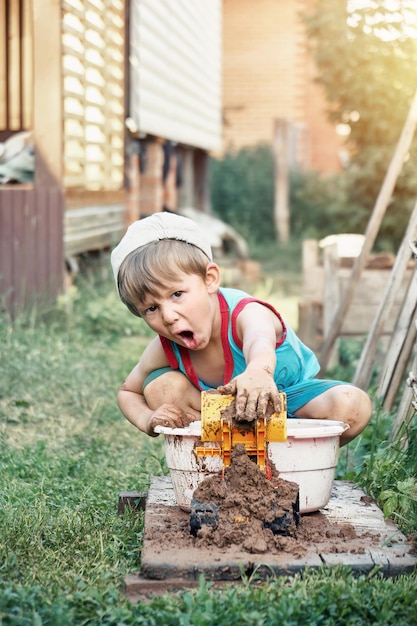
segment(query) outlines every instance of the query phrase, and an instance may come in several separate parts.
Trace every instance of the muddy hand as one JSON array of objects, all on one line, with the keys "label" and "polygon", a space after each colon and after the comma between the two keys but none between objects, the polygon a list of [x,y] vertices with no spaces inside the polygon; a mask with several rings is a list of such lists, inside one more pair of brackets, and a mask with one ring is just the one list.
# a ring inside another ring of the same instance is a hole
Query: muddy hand
[{"label": "muddy hand", "polygon": [[186,427],[196,419],[191,413],[186,413],[176,406],[172,404],[163,404],[153,412],[148,423],[148,430],[153,431],[156,426],[162,426],[170,428],[182,428]]},{"label": "muddy hand", "polygon": [[236,419],[241,420],[252,421],[265,415],[270,401],[276,412],[282,411],[280,395],[274,381],[269,377],[265,377],[261,386],[250,377],[241,375],[226,384],[217,388],[218,392],[225,395],[234,395],[236,398]]}]

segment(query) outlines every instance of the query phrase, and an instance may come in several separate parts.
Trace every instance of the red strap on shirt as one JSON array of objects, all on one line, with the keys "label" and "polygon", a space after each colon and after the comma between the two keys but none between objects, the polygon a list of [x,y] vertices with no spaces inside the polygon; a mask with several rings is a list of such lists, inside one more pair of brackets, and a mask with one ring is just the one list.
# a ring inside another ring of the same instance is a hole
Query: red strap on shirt
[{"label": "red strap on shirt", "polygon": [[251,297],[247,297],[239,301],[232,313],[232,335],[235,342],[238,348],[242,350],[242,342],[240,338],[237,333],[237,318],[239,314],[248,303],[255,302],[267,307],[277,316],[281,323],[283,328],[283,333],[280,341],[276,343],[276,349],[284,342],[286,337],[287,331],[285,323],[280,314],[272,305],[266,302]]},{"label": "red strap on shirt", "polygon": [[160,335],[159,337],[162,347],[167,358],[169,364],[172,369],[179,369],[179,364],[170,341],[166,338]]},{"label": "red strap on shirt", "polygon": [[228,339],[229,315],[229,309],[226,300],[222,294],[218,291],[218,297],[221,315],[221,337],[223,349],[225,365],[224,377],[223,384],[227,384],[231,380],[234,369],[234,363],[231,348]]}]

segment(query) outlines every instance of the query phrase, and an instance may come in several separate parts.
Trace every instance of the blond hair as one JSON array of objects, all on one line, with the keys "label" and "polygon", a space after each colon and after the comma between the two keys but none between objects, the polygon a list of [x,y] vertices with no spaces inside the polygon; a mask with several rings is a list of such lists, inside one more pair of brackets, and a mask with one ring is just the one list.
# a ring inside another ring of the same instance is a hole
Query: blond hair
[{"label": "blond hair", "polygon": [[165,239],[154,241],[135,250],[128,255],[121,264],[118,275],[118,288],[120,299],[133,314],[140,317],[140,313],[137,309],[137,304],[143,304],[148,295],[156,296],[161,288],[165,288],[177,279],[179,272],[198,275],[205,279],[209,259],[199,248],[186,242],[172,239]]}]

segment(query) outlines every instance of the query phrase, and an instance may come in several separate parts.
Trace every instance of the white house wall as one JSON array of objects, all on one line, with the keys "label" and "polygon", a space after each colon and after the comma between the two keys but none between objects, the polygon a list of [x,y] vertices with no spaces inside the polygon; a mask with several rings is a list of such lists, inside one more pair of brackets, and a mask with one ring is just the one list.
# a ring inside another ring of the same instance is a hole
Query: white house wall
[{"label": "white house wall", "polygon": [[221,34],[222,0],[131,0],[130,29],[130,114],[141,133],[155,135],[179,143],[208,150],[219,150],[221,142],[221,100],[222,96],[221,73]]}]

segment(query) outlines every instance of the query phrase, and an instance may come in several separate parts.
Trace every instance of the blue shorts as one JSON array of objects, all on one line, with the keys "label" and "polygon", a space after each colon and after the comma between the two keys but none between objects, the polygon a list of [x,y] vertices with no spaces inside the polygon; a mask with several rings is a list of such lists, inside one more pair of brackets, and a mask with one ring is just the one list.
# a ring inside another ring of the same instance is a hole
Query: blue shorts
[{"label": "blue shorts", "polygon": [[345,384],[350,384],[342,381],[322,379],[307,379],[291,386],[283,390],[286,394],[287,400],[287,417],[296,417],[295,412],[310,401],[335,386]]},{"label": "blue shorts", "polygon": [[[344,384],[347,385],[351,383],[336,380],[318,379],[307,379],[282,390],[286,393],[287,401],[287,417],[296,417],[296,411],[313,399],[322,394],[329,389],[335,386]],[[146,378],[143,385],[144,390],[146,385],[165,373],[176,371],[180,372],[180,370],[174,370],[169,367],[165,367],[152,371]]]}]

